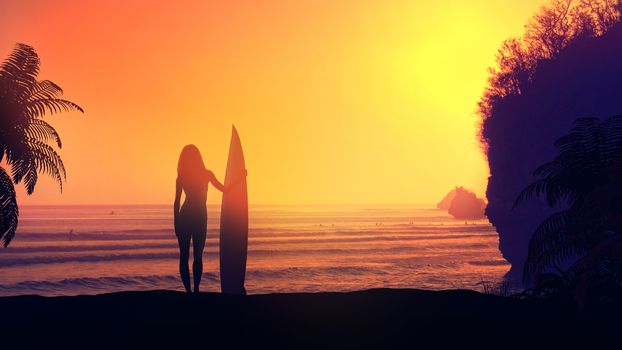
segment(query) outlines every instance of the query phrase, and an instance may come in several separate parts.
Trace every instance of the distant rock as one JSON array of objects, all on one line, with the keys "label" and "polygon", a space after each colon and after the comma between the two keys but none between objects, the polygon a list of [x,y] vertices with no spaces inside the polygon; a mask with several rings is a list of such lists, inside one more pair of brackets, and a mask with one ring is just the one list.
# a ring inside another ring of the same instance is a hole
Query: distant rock
[{"label": "distant rock", "polygon": [[473,192],[462,187],[457,187],[449,192],[442,201],[437,204],[437,208],[443,210],[447,210],[450,215],[454,216],[454,218],[462,220],[473,220],[485,218],[485,214],[486,202],[482,199],[477,197]]},{"label": "distant rock", "polygon": [[436,207],[441,210],[448,211],[450,207],[452,202],[454,199],[456,195],[456,189],[452,189],[437,205]]}]

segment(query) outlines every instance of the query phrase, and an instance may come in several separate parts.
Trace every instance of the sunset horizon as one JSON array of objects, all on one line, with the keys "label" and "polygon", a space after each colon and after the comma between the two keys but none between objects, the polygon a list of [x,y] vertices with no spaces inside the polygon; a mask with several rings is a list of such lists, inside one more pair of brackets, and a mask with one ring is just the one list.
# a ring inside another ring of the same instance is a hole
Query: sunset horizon
[{"label": "sunset horizon", "polygon": [[186,1],[114,0],[0,1],[0,316],[5,343],[27,349],[81,348],[350,349],[601,349],[622,347],[622,129],[622,0],[385,0],[190,0]]},{"label": "sunset horizon", "polygon": [[[42,59],[41,77],[60,83],[66,94],[86,110],[84,115],[70,113],[49,118],[62,136],[64,146],[60,151],[67,169],[67,183],[62,194],[44,177],[31,197],[18,188],[18,197],[23,204],[156,204],[170,202],[178,154],[184,145],[194,143],[202,151],[207,167],[222,178],[226,160],[227,138],[232,124],[236,125],[248,149],[249,203],[279,204],[344,203],[435,203],[456,186],[464,186],[484,198],[488,170],[478,137],[477,104],[488,79],[487,68],[494,66],[498,47],[505,38],[521,34],[525,22],[545,1],[516,2],[480,1],[465,4],[448,1],[432,4],[397,2],[345,2],[338,5],[328,1],[292,5],[276,0],[257,7],[245,2],[211,3],[196,1],[178,7],[168,3],[152,6],[138,2],[68,2],[33,7],[30,2],[4,3],[3,33],[0,42],[0,54],[7,55],[17,41],[34,46]],[[218,202],[221,198],[211,190],[209,202]]]}]

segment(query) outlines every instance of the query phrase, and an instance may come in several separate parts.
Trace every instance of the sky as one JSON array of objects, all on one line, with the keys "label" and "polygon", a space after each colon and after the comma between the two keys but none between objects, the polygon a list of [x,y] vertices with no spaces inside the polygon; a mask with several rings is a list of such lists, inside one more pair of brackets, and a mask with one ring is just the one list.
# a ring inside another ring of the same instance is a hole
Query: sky
[{"label": "sky", "polygon": [[[19,204],[164,204],[173,202],[177,160],[184,144],[195,144],[200,148],[206,165],[223,181],[231,130],[234,123],[242,139],[248,172],[249,202],[255,204],[401,204],[437,203],[453,186],[462,185],[484,196],[488,171],[477,137],[477,105],[500,43],[508,37],[520,35],[527,20],[546,0],[481,0],[457,1],[372,0],[156,1],[141,0],[45,1],[0,1],[0,57],[6,57],[18,41],[35,47],[42,61],[40,78],[54,81],[64,89],[66,98],[84,107],[85,114],[69,113],[45,117],[60,133],[63,143],[61,154],[69,174],[62,195],[51,179],[40,179],[32,197],[19,190]],[[212,187],[208,202],[219,203],[220,197]]]}]

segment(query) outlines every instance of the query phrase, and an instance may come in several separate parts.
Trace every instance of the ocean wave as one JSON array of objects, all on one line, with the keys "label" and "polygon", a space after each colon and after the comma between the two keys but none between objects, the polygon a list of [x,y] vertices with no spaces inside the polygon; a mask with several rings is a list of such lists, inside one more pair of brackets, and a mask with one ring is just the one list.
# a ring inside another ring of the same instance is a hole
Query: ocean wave
[{"label": "ocean wave", "polygon": [[14,257],[4,257],[0,255],[0,270],[4,268],[24,265],[45,264],[56,264],[72,262],[107,262],[127,260],[146,260],[169,259],[177,259],[180,253],[173,251],[169,253],[160,253],[117,254],[111,253],[103,255],[60,255],[38,256]]},{"label": "ocean wave", "polygon": [[[406,235],[399,234],[395,235],[375,235],[367,237],[328,237],[314,238],[298,237],[294,238],[290,237],[251,237],[249,244],[251,248],[256,247],[267,246],[276,244],[294,246],[302,244],[336,244],[359,243],[369,243],[373,242],[378,243],[386,242],[394,244],[398,244],[401,242],[407,242],[431,240],[445,240],[475,238],[481,237],[481,235],[466,234],[432,235]],[[95,251],[117,251],[147,249],[165,249],[177,247],[177,241],[170,236],[167,243],[160,243],[165,240],[157,240],[158,242],[145,243],[115,244],[100,244],[86,245],[82,244],[72,245],[42,245],[9,247],[1,253],[6,254],[56,253],[73,253]],[[209,237],[207,241],[207,247],[217,244],[217,237]],[[0,262],[3,256],[0,255]]]},{"label": "ocean wave", "polygon": [[279,279],[289,279],[293,280],[303,278],[310,278],[332,276],[342,276],[346,275],[350,276],[377,275],[386,275],[389,273],[383,269],[376,266],[371,267],[365,266],[324,266],[320,267],[292,267],[269,269],[251,270],[247,272],[247,279],[266,279],[270,280]]},{"label": "ocean wave", "polygon": [[481,261],[469,261],[468,264],[476,266],[500,266],[509,265],[509,263],[505,260],[485,260]]},{"label": "ocean wave", "polygon": [[[45,264],[55,264],[79,262],[83,263],[92,262],[105,262],[151,260],[177,260],[179,255],[177,247],[171,246],[170,250],[155,252],[139,252],[125,251],[121,253],[107,252],[103,254],[77,255],[58,254],[48,255],[29,255],[21,254],[6,255],[0,254],[0,269],[24,265]],[[250,249],[248,253],[249,259],[256,257],[297,257],[308,256],[316,258],[329,256],[342,257],[346,256],[351,257],[359,256],[380,257],[399,257],[400,253],[417,258],[417,252],[424,252],[430,249],[424,246],[391,246],[383,248],[375,247],[328,248],[324,247],[292,249]],[[486,244],[478,244],[467,243],[463,244],[455,244],[444,249],[448,251],[462,251],[486,247]],[[204,252],[204,257],[211,259],[217,258],[218,254],[217,249],[209,249]]]},{"label": "ocean wave", "polygon": [[303,244],[315,243],[319,244],[328,243],[354,243],[377,242],[390,242],[394,244],[401,242],[445,240],[472,238],[479,238],[483,235],[465,234],[421,235],[405,235],[401,234],[391,235],[381,235],[375,234],[368,237],[351,237],[343,238],[339,237],[333,238],[301,238],[291,239],[295,237],[291,237],[270,237],[271,239],[263,241],[261,240],[252,241],[253,236],[249,239],[252,244]]},{"label": "ocean wave", "polygon": [[[180,290],[182,285],[179,275],[149,275],[151,276],[93,277],[85,277],[56,280],[33,280],[23,281],[12,284],[0,284],[0,296],[30,294],[49,295],[69,295],[106,293],[116,291],[164,289]],[[339,276],[359,276],[386,275],[387,272],[374,268],[355,266],[344,266],[342,267],[296,267],[269,269],[252,269],[246,272],[246,279],[249,284],[255,284],[263,280],[262,284],[287,285],[287,281],[311,280],[325,278],[333,279]],[[220,277],[218,273],[204,273],[202,277],[204,286],[208,283],[220,283]]]},{"label": "ocean wave", "polygon": [[[132,250],[149,248],[147,249],[164,249],[178,246],[176,241],[171,240],[169,243],[151,243],[146,245],[132,244],[116,244],[108,245],[110,244],[92,245],[42,245],[32,246],[12,247],[12,246],[5,248],[4,254],[20,254],[43,253],[70,253],[96,251],[113,251]],[[2,258],[0,254],[0,262]]]},{"label": "ocean wave", "polygon": [[[247,289],[251,292],[345,290],[384,286],[446,288],[448,283],[460,282],[469,287],[479,281],[482,273],[502,274],[506,266],[497,250],[498,239],[494,228],[484,220],[463,222],[435,209],[396,208],[332,207],[280,207],[264,206],[251,209],[250,213]],[[20,219],[19,232],[9,248],[0,250],[0,295],[34,294],[57,295],[94,294],[126,290],[183,289],[177,270],[178,248],[173,229],[172,211],[168,205],[159,207],[134,206],[25,208]],[[204,258],[206,262],[205,290],[219,290],[217,270],[219,234],[218,206],[210,206],[209,213],[207,243]],[[142,274],[163,274],[167,276],[139,276]],[[116,271],[123,271],[124,275],[116,275]]]},{"label": "ocean wave", "polygon": [[[317,237],[325,235],[339,235],[346,236],[350,235],[407,234],[413,235],[447,233],[459,233],[496,234],[493,228],[488,225],[415,225],[399,223],[395,224],[385,224],[378,226],[366,226],[338,225],[326,224],[322,226],[314,225],[263,227],[249,227],[249,237],[301,237],[310,236]],[[155,229],[142,229],[81,231],[77,230],[70,235],[69,231],[39,232],[18,232],[18,239],[25,241],[69,241],[70,238],[75,240],[149,240],[174,238],[175,234],[173,228],[167,229],[159,228]],[[208,227],[208,236],[214,237],[219,235],[219,227]]]},{"label": "ocean wave", "polygon": [[[125,290],[177,289],[181,284],[179,276],[173,275],[169,275],[159,276],[153,275],[151,276],[111,277],[86,277],[57,280],[33,281],[24,281],[13,284],[6,284],[0,285],[0,295],[40,294],[43,295],[60,295],[91,294]],[[219,280],[218,276],[213,274],[206,273],[202,276],[206,280],[214,282]]]},{"label": "ocean wave", "polygon": [[144,233],[136,233],[128,230],[116,232],[112,231],[102,232],[78,232],[74,233],[70,236],[67,232],[33,233],[18,233],[17,238],[21,241],[70,241],[99,240],[103,241],[118,240],[151,240],[170,239],[175,237],[174,231],[164,232],[160,230],[135,230],[140,231]]}]

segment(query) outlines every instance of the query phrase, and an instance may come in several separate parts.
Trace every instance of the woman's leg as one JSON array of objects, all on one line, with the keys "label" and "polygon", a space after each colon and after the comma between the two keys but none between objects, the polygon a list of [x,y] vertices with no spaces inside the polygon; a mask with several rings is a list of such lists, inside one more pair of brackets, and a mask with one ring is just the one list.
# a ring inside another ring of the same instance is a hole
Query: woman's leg
[{"label": "woman's leg", "polygon": [[182,281],[186,291],[189,293],[191,292],[190,279],[188,263],[189,257],[190,239],[190,235],[186,234],[178,234],[178,240],[180,252],[179,261],[179,269]]},{"label": "woman's leg", "polygon": [[206,233],[204,232],[201,234],[195,235],[193,238],[193,267],[194,289],[195,293],[199,293],[199,285],[201,280],[203,269],[202,257],[206,239]]}]

